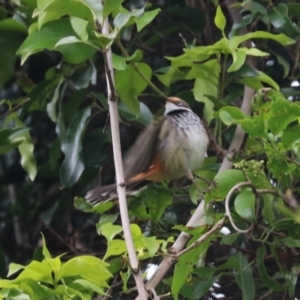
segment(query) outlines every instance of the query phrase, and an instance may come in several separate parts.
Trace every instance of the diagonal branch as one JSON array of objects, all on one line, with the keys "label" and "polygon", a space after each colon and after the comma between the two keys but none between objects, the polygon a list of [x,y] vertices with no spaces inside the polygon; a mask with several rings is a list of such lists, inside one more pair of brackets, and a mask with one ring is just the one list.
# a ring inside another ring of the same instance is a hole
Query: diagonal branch
[{"label": "diagonal branch", "polygon": [[[175,242],[170,251],[173,255],[173,257],[167,256],[163,259],[161,263],[155,273],[146,285],[147,289],[151,289],[156,287],[161,281],[164,277],[167,272],[177,260],[174,257],[175,256],[182,251],[189,240],[190,236],[185,233],[181,233]],[[245,134],[241,127],[237,126],[236,130],[229,148],[227,153],[232,153],[236,152],[240,150],[243,144]],[[244,113],[244,114],[249,115],[251,111],[251,100],[255,94],[254,90],[246,86],[245,85],[243,99],[241,109]],[[194,227],[198,224],[200,219],[204,216],[205,212],[205,206],[204,201],[201,201],[199,205],[189,221],[186,226],[189,227]],[[234,0],[225,0],[226,4],[233,20],[234,21],[238,21],[241,17],[238,11],[239,10],[231,5],[237,2]],[[232,162],[229,161],[226,154],[223,160],[222,164],[218,172],[221,172],[228,169],[232,168]],[[247,58],[248,64],[254,65],[254,61]],[[247,33],[247,29],[243,29],[244,32],[240,32],[241,35]]]},{"label": "diagonal branch", "polygon": [[[136,254],[130,229],[130,225],[126,197],[126,188],[125,184],[121,151],[119,127],[119,121],[117,103],[118,99],[115,86],[114,76],[112,62],[112,54],[110,46],[104,48],[103,52],[106,74],[110,120],[112,136],[113,151],[116,175],[116,180],[120,211],[121,218],[124,235],[130,263],[133,273],[140,299],[145,300],[148,296],[143,281],[141,272],[139,268],[139,263]],[[102,34],[109,34],[109,23],[107,18],[103,23]]]}]

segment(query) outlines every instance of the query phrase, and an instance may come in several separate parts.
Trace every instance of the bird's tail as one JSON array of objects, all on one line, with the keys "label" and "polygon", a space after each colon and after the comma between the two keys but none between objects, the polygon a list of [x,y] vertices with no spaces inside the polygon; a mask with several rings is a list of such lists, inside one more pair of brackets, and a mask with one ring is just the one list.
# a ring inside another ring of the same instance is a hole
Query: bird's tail
[{"label": "bird's tail", "polygon": [[95,206],[101,203],[105,203],[109,201],[117,198],[117,193],[116,184],[112,184],[104,186],[99,186],[91,190],[89,190],[85,196],[86,201],[90,204],[94,206]]},{"label": "bird's tail", "polygon": [[[118,199],[117,188],[116,184],[111,184],[109,185],[103,186],[99,186],[93,189],[88,191],[84,198],[85,198],[87,202],[93,206],[95,206],[101,203],[102,204],[112,200]],[[143,180],[132,182],[126,184],[126,195],[129,196],[134,196],[138,195],[146,186],[147,182],[148,181]]]}]

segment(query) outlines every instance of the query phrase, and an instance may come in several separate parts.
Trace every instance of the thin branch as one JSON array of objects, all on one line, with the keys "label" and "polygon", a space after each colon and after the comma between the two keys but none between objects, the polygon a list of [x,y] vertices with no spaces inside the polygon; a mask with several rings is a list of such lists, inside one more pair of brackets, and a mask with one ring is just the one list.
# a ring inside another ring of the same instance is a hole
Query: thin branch
[{"label": "thin branch", "polygon": [[254,187],[252,183],[248,181],[249,182],[243,182],[239,183],[232,187],[228,194],[227,195],[225,201],[225,214],[229,219],[230,222],[232,226],[237,232],[242,233],[246,233],[253,229],[253,224],[251,224],[249,228],[245,230],[239,229],[235,224],[231,215],[229,204],[230,200],[231,197],[234,192],[244,186],[247,186],[252,188],[253,191]]},{"label": "thin branch", "polygon": [[[121,151],[119,127],[119,122],[117,102],[118,99],[115,86],[112,62],[112,55],[111,48],[109,47],[103,50],[103,54],[105,65],[109,104],[110,120],[112,136],[113,151],[116,175],[117,190],[122,224],[126,245],[128,251],[129,259],[139,296],[139,298],[143,300],[148,298],[143,281],[142,274],[139,268],[139,263],[136,254],[131,233],[126,197],[126,188],[125,184]],[[104,22],[102,29],[102,34],[109,34],[109,23],[107,18]]]},{"label": "thin branch", "polygon": [[[23,236],[20,223],[19,217],[16,215],[14,215],[13,218],[13,223],[15,239],[17,245],[21,245],[23,244],[22,237]],[[9,184],[8,187],[8,192],[10,200],[10,201],[14,207],[17,203],[17,201],[15,185],[11,184]]]},{"label": "thin branch", "polygon": [[[179,236],[176,240],[173,245],[168,251],[171,256],[165,256],[155,273],[147,283],[146,285],[147,289],[151,290],[151,289],[156,287],[161,281],[169,269],[177,260],[174,256],[182,250],[187,243],[190,238],[190,235],[182,231]],[[201,201],[191,218],[186,225],[188,227],[194,227],[199,226],[202,219],[205,213],[205,205],[204,201]]]},{"label": "thin branch", "polygon": [[183,250],[176,255],[176,257],[178,257],[189,251],[194,248],[206,241],[210,236],[223,226],[226,218],[224,217],[216,223],[210,230],[201,236],[201,237],[188,247]]},{"label": "thin branch", "polygon": [[1,115],[0,114],[0,119],[5,117],[7,116],[12,112],[16,110],[22,106],[24,104],[30,100],[30,98],[28,98],[26,99],[12,108],[8,110],[8,111]]},{"label": "thin branch", "polygon": [[[158,95],[164,98],[166,98],[165,92],[164,94],[152,81],[148,79],[142,71],[137,67],[135,63],[130,64],[132,65],[132,66],[135,70],[145,81]],[[129,57],[129,55],[128,53],[122,44],[119,38],[116,38],[115,42],[121,51],[122,53],[125,57]]]}]

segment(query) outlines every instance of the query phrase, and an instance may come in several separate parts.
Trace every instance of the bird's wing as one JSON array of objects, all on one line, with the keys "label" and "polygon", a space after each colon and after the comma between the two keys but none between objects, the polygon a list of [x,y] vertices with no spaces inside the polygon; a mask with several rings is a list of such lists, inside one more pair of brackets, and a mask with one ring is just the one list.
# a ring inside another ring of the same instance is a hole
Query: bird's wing
[{"label": "bird's wing", "polygon": [[133,145],[129,150],[126,156],[123,164],[124,166],[124,172],[125,180],[129,180],[131,177],[135,176],[140,173],[147,171],[152,164],[153,164],[157,147],[159,132],[161,128],[162,123],[166,120],[164,116],[155,121],[151,124],[142,132]]}]

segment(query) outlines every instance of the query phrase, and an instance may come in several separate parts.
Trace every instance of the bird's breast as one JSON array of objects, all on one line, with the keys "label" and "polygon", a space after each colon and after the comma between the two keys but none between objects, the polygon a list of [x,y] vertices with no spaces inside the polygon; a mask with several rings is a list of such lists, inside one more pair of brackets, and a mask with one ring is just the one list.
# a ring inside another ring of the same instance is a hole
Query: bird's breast
[{"label": "bird's breast", "polygon": [[208,140],[205,130],[198,116],[189,111],[182,112],[184,113],[168,116],[168,117],[162,126],[159,138],[160,142],[158,151],[159,149],[160,158],[164,166],[168,179],[176,179],[186,175],[187,171],[192,171],[200,167],[204,159],[207,150]]}]

